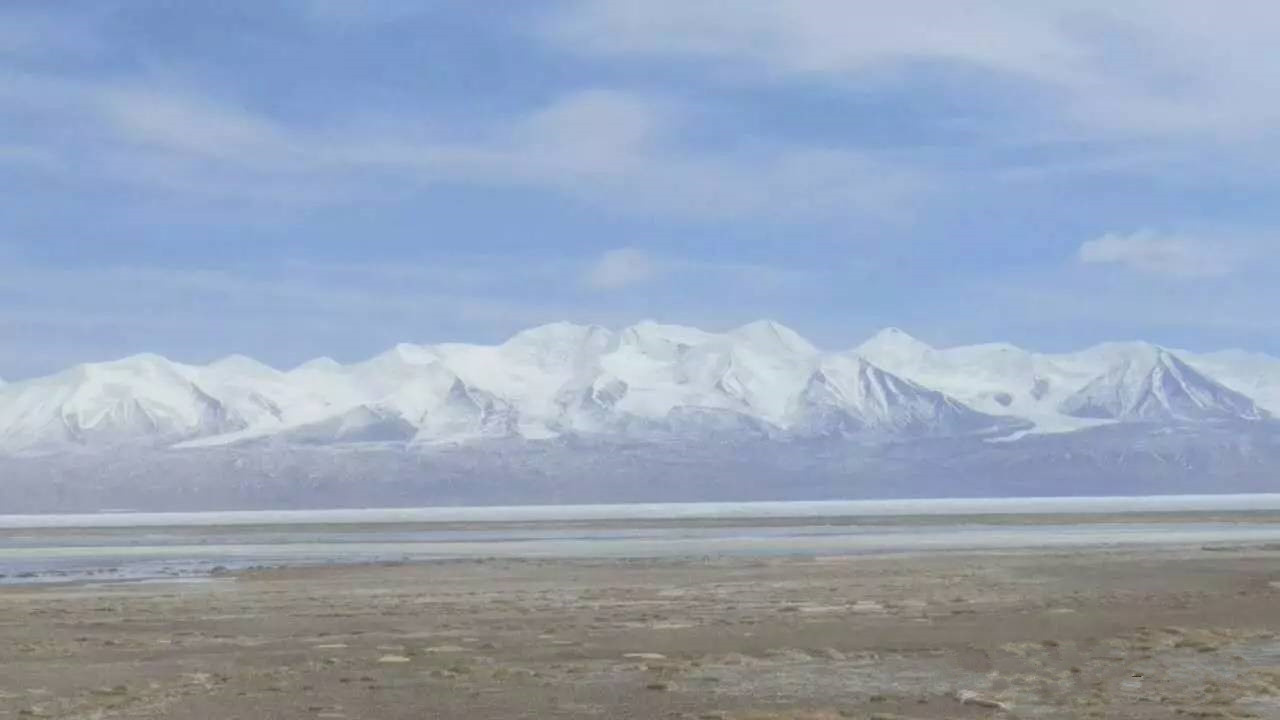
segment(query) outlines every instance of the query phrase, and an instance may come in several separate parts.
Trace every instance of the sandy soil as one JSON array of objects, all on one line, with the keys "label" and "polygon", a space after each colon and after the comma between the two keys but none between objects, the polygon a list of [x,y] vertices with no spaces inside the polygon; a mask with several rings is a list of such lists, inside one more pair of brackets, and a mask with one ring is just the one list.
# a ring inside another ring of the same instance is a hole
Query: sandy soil
[{"label": "sandy soil", "polygon": [[259,571],[208,583],[0,588],[0,718],[469,718],[811,718],[1280,718],[1280,553],[1271,547],[1219,551],[1187,550],[679,561],[480,561]]}]

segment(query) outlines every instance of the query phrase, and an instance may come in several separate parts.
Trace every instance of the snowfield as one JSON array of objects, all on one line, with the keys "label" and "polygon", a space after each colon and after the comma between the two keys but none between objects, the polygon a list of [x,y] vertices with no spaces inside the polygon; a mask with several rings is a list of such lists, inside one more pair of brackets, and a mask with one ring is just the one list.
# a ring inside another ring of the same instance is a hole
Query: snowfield
[{"label": "snowfield", "polygon": [[462,505],[1258,492],[1280,491],[1280,360],[1234,350],[1202,355],[1140,343],[1111,343],[1068,354],[1042,354],[1001,343],[937,349],[892,328],[849,350],[821,350],[785,326],[763,320],[722,333],[646,321],[619,331],[562,323],[531,328],[498,345],[399,345],[373,359],[345,365],[324,357],[284,371],[238,355],[197,367],[150,354],[78,366],[54,375],[0,385],[0,513],[96,511],[103,509],[181,510]]},{"label": "snowfield", "polygon": [[1231,351],[1200,356],[1140,343],[1113,343],[1066,355],[1036,354],[1005,343],[936,349],[896,329],[885,330],[852,350],[824,352],[778,322],[760,321],[723,333],[645,321],[617,332],[600,327],[558,323],[529,329],[496,346],[456,344],[400,345],[371,359],[349,365],[322,358],[285,372],[237,355],[203,366],[183,365],[152,354],[82,365],[54,375],[0,386],[0,453],[25,454],[112,447],[207,447],[265,440],[311,446],[389,443],[411,448],[503,438],[541,440],[580,435],[632,437],[721,435],[728,434],[782,438],[988,436],[1069,431],[1117,423],[1187,423],[1264,420],[1280,409],[1280,359]]}]

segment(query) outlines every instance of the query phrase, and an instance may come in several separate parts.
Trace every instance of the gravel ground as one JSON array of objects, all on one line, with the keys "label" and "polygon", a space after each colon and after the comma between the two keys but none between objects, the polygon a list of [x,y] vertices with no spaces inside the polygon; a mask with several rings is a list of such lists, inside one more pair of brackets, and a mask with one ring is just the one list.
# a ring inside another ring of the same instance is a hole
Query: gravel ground
[{"label": "gravel ground", "polygon": [[480,560],[254,571],[192,583],[148,583],[0,588],[0,718],[338,719],[401,718],[759,718],[1280,718],[1280,548],[1239,546],[1210,552],[1199,548],[761,559],[635,560]]}]

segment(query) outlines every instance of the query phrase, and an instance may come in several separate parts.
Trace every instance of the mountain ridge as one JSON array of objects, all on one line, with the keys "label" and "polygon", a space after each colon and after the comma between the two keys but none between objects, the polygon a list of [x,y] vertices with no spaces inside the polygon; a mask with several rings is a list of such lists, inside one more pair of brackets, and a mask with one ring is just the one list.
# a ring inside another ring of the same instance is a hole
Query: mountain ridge
[{"label": "mountain ridge", "polygon": [[178,363],[150,353],[103,363],[86,363],[46,377],[0,384],[0,454],[47,453],[129,446],[173,449],[261,441],[323,445],[390,443],[420,448],[502,438],[533,442],[569,435],[719,437],[738,432],[784,438],[877,436],[908,440],[920,437],[1071,432],[1114,423],[1185,424],[1265,420],[1280,409],[1280,358],[1227,351],[1201,355],[1140,343],[1106,343],[1074,353],[1040,354],[1004,342],[936,349],[899,329],[890,327],[850,350],[825,352],[780,322],[761,320],[722,332],[644,321],[619,330],[562,322],[527,329],[496,345],[403,343],[364,361],[344,365],[323,357],[284,371],[236,354],[203,366]]}]

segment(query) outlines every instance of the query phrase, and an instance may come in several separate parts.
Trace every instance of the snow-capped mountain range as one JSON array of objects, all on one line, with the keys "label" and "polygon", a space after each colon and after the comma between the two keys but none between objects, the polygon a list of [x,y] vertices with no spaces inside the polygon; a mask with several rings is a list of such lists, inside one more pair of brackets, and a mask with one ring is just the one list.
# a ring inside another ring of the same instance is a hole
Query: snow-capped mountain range
[{"label": "snow-capped mountain range", "polygon": [[418,448],[502,438],[535,442],[567,437],[758,436],[776,439],[841,439],[972,436],[995,440],[1121,424],[1187,425],[1263,421],[1280,412],[1280,359],[1237,351],[1197,354],[1140,343],[1112,343],[1069,354],[1041,354],[1003,343],[936,349],[897,329],[884,330],[852,350],[823,351],[778,322],[760,321],[721,333],[646,321],[621,330],[561,323],[531,328],[496,346],[458,344],[400,345],[367,361],[346,365],[322,358],[285,372],[237,355],[203,366],[180,364],[152,354],[83,365],[46,377],[0,385],[0,454],[25,455],[138,446],[184,449],[269,442],[313,447],[376,443]]}]

